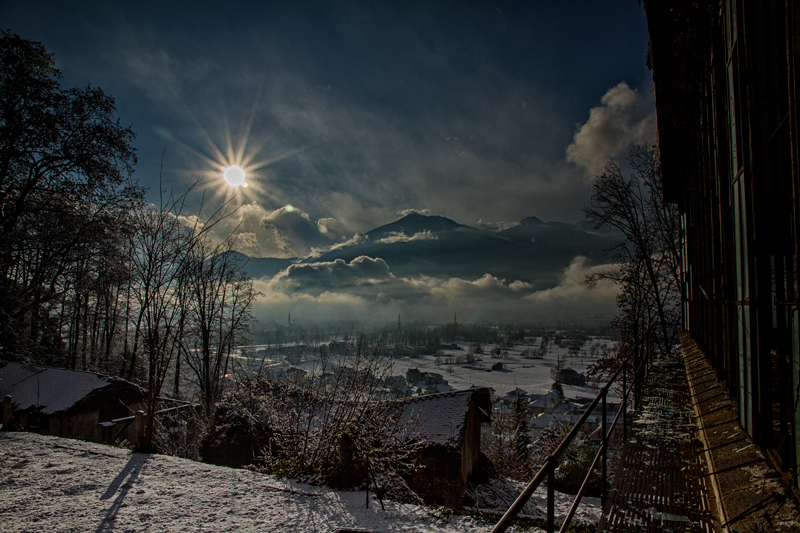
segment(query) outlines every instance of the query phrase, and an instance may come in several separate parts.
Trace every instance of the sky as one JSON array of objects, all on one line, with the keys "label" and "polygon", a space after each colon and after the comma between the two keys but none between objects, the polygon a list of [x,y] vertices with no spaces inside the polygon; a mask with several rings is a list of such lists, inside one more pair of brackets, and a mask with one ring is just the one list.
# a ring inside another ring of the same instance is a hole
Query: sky
[{"label": "sky", "polygon": [[[148,200],[158,202],[159,184],[178,192],[198,179],[208,207],[235,194],[241,251],[257,257],[287,257],[304,254],[321,243],[336,243],[395,220],[411,210],[444,216],[474,227],[512,224],[532,215],[547,221],[577,222],[589,199],[591,179],[610,158],[623,158],[632,144],[655,140],[655,119],[651,75],[646,67],[647,31],[643,9],[635,0],[555,2],[523,1],[404,1],[138,2],[12,0],[0,4],[1,27],[42,44],[55,55],[64,87],[94,85],[115,97],[120,123],[133,127],[138,158],[135,176],[148,189]],[[234,163],[246,169],[248,187],[231,188],[221,177],[222,168]]]}]

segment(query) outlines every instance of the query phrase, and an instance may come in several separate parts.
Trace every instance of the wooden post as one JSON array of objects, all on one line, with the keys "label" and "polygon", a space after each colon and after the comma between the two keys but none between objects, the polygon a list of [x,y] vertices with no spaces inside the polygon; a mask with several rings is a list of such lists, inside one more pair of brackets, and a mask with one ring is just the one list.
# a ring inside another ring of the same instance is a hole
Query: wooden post
[{"label": "wooden post", "polygon": [[6,395],[3,400],[3,431],[9,431],[13,429],[13,410],[12,399],[10,395]]},{"label": "wooden post", "polygon": [[142,449],[144,444],[144,431],[145,427],[144,418],[144,413],[141,409],[135,412],[134,427],[134,448],[138,451]]},{"label": "wooden post", "polygon": [[606,454],[607,446],[607,429],[606,425],[607,407],[606,396],[608,391],[604,390],[602,394],[602,418],[601,422],[602,432],[602,443],[601,447],[602,459],[602,477],[601,500],[601,505],[604,507],[607,495],[607,452]]},{"label": "wooden post", "polygon": [[622,416],[623,418],[623,444],[626,443],[627,435],[627,393],[628,395],[627,386],[627,361],[623,367],[623,385],[622,389],[623,393],[623,399],[621,407],[623,410]]},{"label": "wooden post", "polygon": [[557,466],[557,459],[550,455],[547,460],[549,465],[547,477],[546,527],[547,533],[554,533],[554,496],[555,474],[555,470]]}]

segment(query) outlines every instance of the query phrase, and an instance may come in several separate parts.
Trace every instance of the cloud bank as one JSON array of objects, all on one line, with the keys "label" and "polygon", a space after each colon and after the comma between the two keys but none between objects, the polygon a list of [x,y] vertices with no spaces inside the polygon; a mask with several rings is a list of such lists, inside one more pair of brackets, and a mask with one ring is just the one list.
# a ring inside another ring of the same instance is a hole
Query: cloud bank
[{"label": "cloud bank", "polygon": [[556,286],[536,291],[531,284],[520,280],[509,281],[487,274],[473,280],[422,276],[411,278],[396,278],[383,260],[362,256],[349,263],[338,261],[292,265],[271,280],[258,280],[255,285],[263,294],[256,304],[255,313],[263,319],[282,321],[289,311],[296,319],[312,321],[349,320],[376,323],[395,321],[399,313],[409,320],[440,323],[449,321],[455,312],[463,322],[540,322],[544,323],[567,322],[607,321],[615,312],[616,285],[602,280],[592,289],[581,283],[586,276],[610,265],[589,265],[585,257],[577,257],[564,270]]},{"label": "cloud bank", "polygon": [[603,168],[608,161],[626,152],[632,145],[650,143],[656,141],[656,121],[654,103],[650,95],[643,95],[636,90],[632,89],[624,81],[608,90],[602,98],[600,105],[591,109],[587,122],[582,125],[575,134],[572,143],[566,148],[566,159],[584,170],[588,176],[592,177],[602,172]]},{"label": "cloud bank", "polygon": [[257,203],[248,203],[240,206],[233,215],[219,222],[211,229],[214,239],[220,241],[232,235],[235,237],[235,249],[252,257],[273,257],[278,258],[307,257],[319,249],[327,249],[345,238],[346,231],[341,223],[332,218],[328,217],[314,221],[309,214],[298,208],[289,205],[269,211]]}]

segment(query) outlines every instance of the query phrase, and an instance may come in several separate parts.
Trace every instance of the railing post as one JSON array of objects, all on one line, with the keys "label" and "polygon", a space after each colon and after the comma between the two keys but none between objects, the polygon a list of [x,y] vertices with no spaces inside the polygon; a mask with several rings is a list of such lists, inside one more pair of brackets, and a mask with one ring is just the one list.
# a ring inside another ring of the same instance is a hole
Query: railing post
[{"label": "railing post", "polygon": [[136,451],[141,451],[144,445],[145,415],[143,411],[139,410],[135,412],[134,427],[134,446]]},{"label": "railing post", "polygon": [[601,422],[602,426],[602,478],[601,501],[601,505],[605,505],[607,494],[607,452],[606,454],[607,446],[607,438],[608,440],[607,431],[606,417],[607,409],[607,389],[603,391],[602,400],[602,418]]},{"label": "railing post", "polygon": [[638,349],[634,347],[633,362],[633,378],[634,382],[633,387],[633,392],[634,410],[638,409],[639,379],[639,358]]},{"label": "railing post", "polygon": [[10,395],[6,395],[3,399],[3,431],[11,431],[13,426],[13,407],[12,398]]},{"label": "railing post", "polygon": [[627,364],[627,360],[623,367],[623,385],[622,389],[623,393],[622,402],[621,408],[623,409],[622,417],[623,415],[623,443],[625,443],[627,438]]},{"label": "railing post", "polygon": [[557,459],[551,455],[547,460],[550,465],[549,467],[547,481],[547,533],[554,533],[554,491],[555,477],[554,473],[557,465]]}]

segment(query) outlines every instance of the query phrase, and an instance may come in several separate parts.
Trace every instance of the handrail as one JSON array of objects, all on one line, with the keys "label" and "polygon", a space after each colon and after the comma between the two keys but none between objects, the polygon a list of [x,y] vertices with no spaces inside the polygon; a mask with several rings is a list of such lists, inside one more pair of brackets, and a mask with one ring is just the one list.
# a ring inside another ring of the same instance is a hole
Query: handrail
[{"label": "handrail", "polygon": [[[155,412],[156,415],[175,410],[187,408],[192,407],[200,407],[200,404],[187,402],[181,405],[163,409]],[[108,421],[114,424],[131,421],[136,417],[132,415],[124,417],[115,419]],[[147,413],[144,414],[147,416]]]},{"label": "handrail", "polygon": [[[603,466],[603,487],[601,499],[604,505],[606,496],[606,451],[609,437],[612,433],[622,413],[623,424],[626,425],[628,395],[637,382],[635,378],[627,388],[627,366],[636,353],[632,353],[624,361],[603,387],[553,453],[546,458],[544,463],[531,481],[513,503],[492,530],[492,533],[504,533],[511,523],[546,477],[548,481],[547,486],[547,533],[554,533],[554,473],[560,457],[578,434],[582,425],[591,414],[598,403],[602,402],[602,443],[594,460],[559,531],[565,531],[574,514],[597,464],[602,458]],[[622,403],[610,428],[606,429],[606,397],[611,386],[619,376],[621,372],[623,376],[623,390]],[[638,376],[645,362],[644,357],[634,371],[634,377]],[[628,433],[626,427],[624,433]]]},{"label": "handrail", "polygon": [[[122,426],[114,435],[114,439],[118,439],[121,434],[126,430],[135,419],[135,415],[133,415],[115,419],[105,422],[100,422],[99,425],[104,425],[111,424],[112,427],[118,424],[122,424]],[[199,407],[200,404],[186,402],[180,405],[160,410],[155,412],[156,415],[170,411],[192,407]],[[145,412],[144,416],[147,416]]]}]

